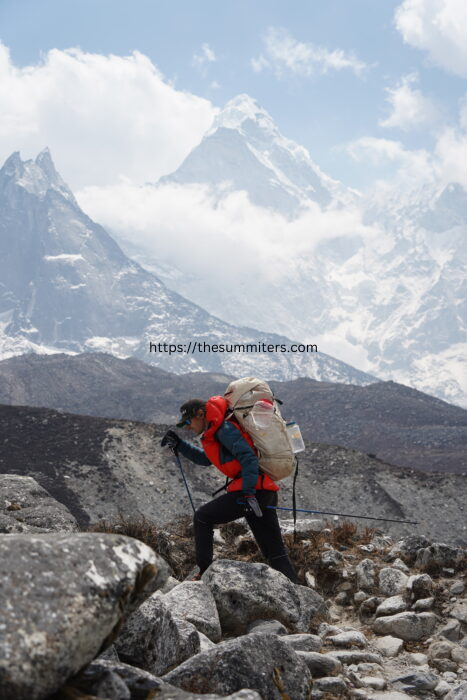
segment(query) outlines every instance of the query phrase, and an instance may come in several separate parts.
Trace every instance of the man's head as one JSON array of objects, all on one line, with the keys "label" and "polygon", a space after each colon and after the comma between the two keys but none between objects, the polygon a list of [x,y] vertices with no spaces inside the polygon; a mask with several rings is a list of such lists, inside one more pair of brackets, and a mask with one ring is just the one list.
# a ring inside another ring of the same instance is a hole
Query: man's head
[{"label": "man's head", "polygon": [[206,402],[200,399],[191,399],[183,404],[180,409],[182,415],[180,421],[175,425],[178,427],[185,427],[190,430],[196,435],[200,435],[207,428],[207,422],[205,416],[205,408]]}]

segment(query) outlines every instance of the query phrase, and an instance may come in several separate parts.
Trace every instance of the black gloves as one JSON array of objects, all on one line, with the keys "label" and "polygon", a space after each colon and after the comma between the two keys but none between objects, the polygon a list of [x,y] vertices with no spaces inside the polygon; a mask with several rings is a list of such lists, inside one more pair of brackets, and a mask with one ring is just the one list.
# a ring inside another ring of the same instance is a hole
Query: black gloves
[{"label": "black gloves", "polygon": [[254,494],[243,494],[242,497],[237,500],[237,503],[243,507],[244,512],[245,516],[254,515],[257,517],[264,517],[258,502]]},{"label": "black gloves", "polygon": [[166,446],[176,452],[181,438],[171,429],[166,432],[161,441],[161,448]]}]

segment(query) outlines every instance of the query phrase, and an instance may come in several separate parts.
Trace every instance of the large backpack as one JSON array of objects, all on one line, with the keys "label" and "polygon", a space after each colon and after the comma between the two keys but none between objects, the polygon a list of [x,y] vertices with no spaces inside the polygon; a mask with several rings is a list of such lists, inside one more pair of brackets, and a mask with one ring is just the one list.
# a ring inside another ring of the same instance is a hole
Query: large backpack
[{"label": "large backpack", "polygon": [[[224,397],[227,401],[229,406],[229,413],[226,418],[233,415],[241,426],[251,437],[258,452],[258,458],[261,469],[274,480],[278,481],[292,474],[296,463],[293,450],[288,435],[286,424],[280,413],[279,404],[275,399],[272,391],[266,382],[254,377],[246,377],[231,382],[224,393]],[[254,424],[249,415],[255,403],[262,399],[267,399],[273,403],[274,411],[269,426],[263,429],[258,429]]]}]

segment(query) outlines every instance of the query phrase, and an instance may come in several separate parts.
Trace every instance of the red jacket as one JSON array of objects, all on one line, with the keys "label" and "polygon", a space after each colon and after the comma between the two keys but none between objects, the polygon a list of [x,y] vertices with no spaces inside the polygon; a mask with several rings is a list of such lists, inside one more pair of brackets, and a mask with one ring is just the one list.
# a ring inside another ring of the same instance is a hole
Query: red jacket
[{"label": "red jacket", "polygon": [[[226,450],[216,437],[216,433],[225,421],[225,416],[228,406],[227,400],[220,396],[213,396],[206,402],[206,418],[208,422],[208,426],[200,440],[206,455],[213,465],[217,467],[223,474],[233,480],[226,489],[229,492],[242,490],[242,463],[230,454],[226,455]],[[256,489],[263,489],[276,491],[280,488],[273,479],[264,473],[260,472],[256,485]],[[237,429],[256,455],[257,451],[250,436],[233,417],[226,420]],[[228,456],[233,457],[228,460]]]}]

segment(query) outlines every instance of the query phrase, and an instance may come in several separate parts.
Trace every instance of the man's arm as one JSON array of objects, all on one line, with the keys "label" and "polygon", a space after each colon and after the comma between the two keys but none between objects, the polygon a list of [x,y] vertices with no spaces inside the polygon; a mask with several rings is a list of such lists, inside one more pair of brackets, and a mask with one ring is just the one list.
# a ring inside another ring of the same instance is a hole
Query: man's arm
[{"label": "man's arm", "polygon": [[216,433],[216,437],[219,441],[241,464],[242,489],[243,493],[256,494],[256,486],[259,476],[259,465],[257,457],[248,443],[243,437],[238,429],[232,423],[225,421]]},{"label": "man's arm", "polygon": [[206,455],[203,449],[199,447],[180,438],[177,447],[178,451],[185,457],[194,463],[200,465],[207,466],[212,464]]}]

